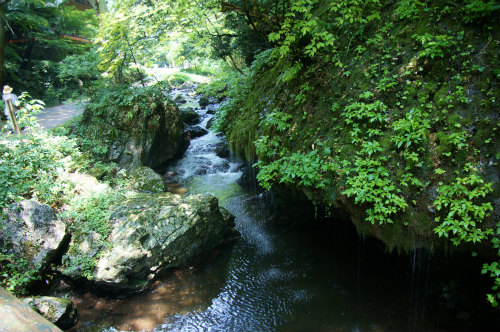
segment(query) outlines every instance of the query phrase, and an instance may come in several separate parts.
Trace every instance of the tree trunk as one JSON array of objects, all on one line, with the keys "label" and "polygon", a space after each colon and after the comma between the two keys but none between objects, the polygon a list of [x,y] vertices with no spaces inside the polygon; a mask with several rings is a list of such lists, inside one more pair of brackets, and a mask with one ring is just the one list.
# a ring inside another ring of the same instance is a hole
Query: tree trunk
[{"label": "tree trunk", "polygon": [[240,74],[245,75],[246,75],[237,65],[234,58],[230,52],[229,53],[228,57],[229,57],[234,67]]}]

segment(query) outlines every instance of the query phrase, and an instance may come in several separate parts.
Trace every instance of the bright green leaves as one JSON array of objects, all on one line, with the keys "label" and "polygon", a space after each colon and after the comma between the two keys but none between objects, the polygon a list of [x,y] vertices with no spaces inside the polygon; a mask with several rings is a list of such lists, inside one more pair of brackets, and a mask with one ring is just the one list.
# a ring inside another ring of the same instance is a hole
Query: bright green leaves
[{"label": "bright green leaves", "polygon": [[289,55],[296,47],[296,43],[306,41],[306,45],[297,50],[306,56],[311,58],[319,54],[328,53],[331,58],[331,62],[340,67],[344,66],[343,65],[337,53],[337,45],[339,38],[339,32],[346,25],[360,24],[365,24],[375,20],[380,20],[380,13],[378,10],[381,5],[379,0],[371,0],[367,1],[355,0],[332,1],[318,0],[301,0],[294,1],[285,15],[285,19],[279,31],[269,34],[269,41],[273,43],[278,43],[281,56]]},{"label": "bright green leaves", "polygon": [[418,53],[418,58],[423,58],[428,57],[432,59],[437,58],[442,58],[446,56],[452,49],[456,44],[454,37],[447,35],[435,35],[428,33],[423,34],[425,35],[413,35],[413,38],[417,41],[422,44],[423,49]]},{"label": "bright green leaves", "polygon": [[[500,222],[496,226],[496,231],[481,225],[489,215],[493,208],[491,202],[485,202],[486,196],[492,193],[492,183],[486,183],[475,168],[471,164],[466,164],[462,177],[456,177],[454,181],[448,184],[440,184],[438,190],[438,196],[434,203],[436,210],[441,211],[442,215],[434,219],[440,224],[434,228],[434,232],[440,237],[444,237],[449,238],[454,245],[458,245],[464,242],[470,242],[475,243],[483,241],[489,237],[493,248],[497,250],[497,257],[500,257]],[[487,300],[491,303],[493,307],[497,307],[500,299],[500,260],[495,262],[483,264],[482,274],[487,274],[494,279],[494,284],[492,287],[493,293],[487,295]]]},{"label": "bright green leaves", "polygon": [[359,102],[355,102],[347,106],[345,114],[347,124],[351,124],[358,120],[365,120],[371,123],[377,122],[378,123],[382,123],[386,122],[386,113],[387,107],[381,100],[377,100],[371,103]]},{"label": "bright green leaves", "polygon": [[500,3],[496,0],[466,0],[466,5],[461,9],[464,14],[464,21],[467,23],[473,22],[492,14],[500,8]]},{"label": "bright green leaves", "polygon": [[403,0],[398,2],[397,7],[394,13],[401,19],[416,19],[423,9],[426,8],[426,2],[421,0]]},{"label": "bright green leaves", "polygon": [[465,169],[466,174],[462,177],[456,177],[453,183],[445,184],[440,184],[437,191],[439,195],[434,202],[436,210],[444,212],[443,216],[436,217],[436,221],[440,224],[433,230],[439,237],[443,236],[449,238],[456,246],[463,242],[479,242],[485,239],[492,233],[491,229],[484,230],[479,227],[481,223],[488,215],[493,208],[490,202],[482,202],[486,195],[492,192],[492,183],[486,183],[483,179],[472,166],[468,164]]},{"label": "bright green leaves", "polygon": [[[387,107],[381,100],[375,100],[374,102],[368,103],[361,101],[353,102],[347,106],[346,106],[344,114],[346,124],[351,127],[350,134],[352,143],[359,143],[364,139],[366,134],[370,137],[378,135],[380,132],[380,128],[384,128],[387,121],[386,115]],[[365,92],[360,97],[360,99],[366,99],[373,95],[369,92]]]},{"label": "bright green leaves", "polygon": [[359,205],[367,204],[366,215],[366,220],[372,224],[378,224],[393,223],[391,217],[399,212],[404,211],[407,206],[405,199],[400,196],[400,192],[393,183],[388,169],[383,164],[386,160],[382,157],[375,159],[357,157],[351,165],[348,165],[345,169],[347,176],[344,194],[348,197],[354,197],[354,202]]},{"label": "bright green leaves", "polygon": [[280,140],[279,135],[281,135],[293,126],[289,123],[293,116],[275,109],[261,120],[261,127],[267,132],[272,133],[278,131],[273,135],[264,135],[255,141],[256,152],[259,159],[255,166],[259,168],[257,179],[264,188],[269,189],[273,183],[295,184],[301,186],[309,187],[319,189],[326,189],[331,184],[330,174],[337,168],[336,164],[330,156],[331,150],[329,147],[324,147],[322,143],[318,142],[312,146],[312,150],[306,153],[296,152],[292,153],[285,148]]},{"label": "bright green leaves", "polygon": [[420,145],[426,142],[430,127],[430,121],[428,118],[428,114],[418,109],[412,109],[404,114],[404,118],[397,120],[392,123],[392,127],[394,131],[394,135],[391,136],[391,141],[399,148],[403,147],[408,148],[413,145],[413,146]]},{"label": "bright green leaves", "polygon": [[[27,136],[21,141],[11,140],[3,141],[0,145],[0,209],[11,203],[23,199],[27,199],[34,198],[42,202],[51,203],[59,199],[65,189],[62,184],[56,181],[58,168],[62,166],[62,160],[67,154],[67,150],[74,149],[74,142],[64,142],[63,138],[47,137]],[[68,144],[72,145],[68,149]]]},{"label": "bright green leaves", "polygon": [[274,110],[274,111],[270,113],[262,120],[261,125],[266,128],[270,128],[273,127],[277,130],[279,131],[283,131],[291,127],[291,124],[287,122],[293,117],[287,113],[281,112],[277,109]]},{"label": "bright green leaves", "polygon": [[313,150],[307,153],[294,153],[282,157],[274,161],[267,163],[260,160],[254,165],[259,168],[257,179],[264,188],[269,189],[273,182],[288,184],[294,184],[306,187],[326,190],[331,184],[330,173],[337,169],[337,163],[327,159],[317,150]]}]

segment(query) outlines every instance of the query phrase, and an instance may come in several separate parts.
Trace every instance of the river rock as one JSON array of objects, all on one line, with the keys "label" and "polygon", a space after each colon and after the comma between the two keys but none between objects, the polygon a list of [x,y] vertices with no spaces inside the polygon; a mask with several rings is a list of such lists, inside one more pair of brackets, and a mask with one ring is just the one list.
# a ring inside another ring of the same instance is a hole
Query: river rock
[{"label": "river rock", "polygon": [[187,102],[185,98],[181,95],[180,94],[178,95],[174,98],[174,102],[177,104],[183,104]]},{"label": "river rock", "polygon": [[78,317],[76,307],[72,301],[68,299],[62,298],[43,296],[38,297],[24,298],[22,301],[30,306],[49,321],[62,329],[68,329],[72,327],[76,324]]},{"label": "river rock", "polygon": [[230,156],[230,151],[229,144],[226,142],[220,142],[216,147],[215,152],[218,157],[223,158],[229,158]]},{"label": "river rock", "polygon": [[206,135],[208,132],[207,130],[199,126],[194,126],[190,127],[185,131],[186,135],[189,139],[192,139]]},{"label": "river rock", "polygon": [[10,227],[2,227],[0,230],[0,240],[7,248],[8,253],[14,254],[17,257],[22,257],[26,259],[30,262],[27,269],[39,273],[45,270],[50,264],[59,259],[63,254],[70,240],[70,234],[65,224],[57,218],[51,207],[33,200],[25,200],[10,208],[7,212],[9,219],[7,223]]},{"label": "river rock", "polygon": [[215,114],[216,112],[217,106],[215,105],[208,105],[207,107],[206,114]]},{"label": "river rock", "polygon": [[72,188],[71,193],[72,194],[80,196],[89,196],[93,194],[97,194],[106,192],[110,188],[108,184],[104,183],[98,181],[96,177],[87,174],[77,173],[60,173],[60,179],[67,182],[71,183]]},{"label": "river rock", "polygon": [[38,331],[53,332],[61,332],[61,330],[39,314],[33,310],[30,306],[18,299],[2,288],[0,286],[0,331],[17,331],[22,332],[27,331],[34,332]]},{"label": "river rock", "polygon": [[215,118],[211,118],[207,123],[206,128],[209,129],[212,127],[215,120]]},{"label": "river rock", "polygon": [[[134,192],[130,191],[121,194],[122,198],[112,209],[112,232],[108,239],[112,245],[100,248],[101,252],[97,256],[97,264],[94,270],[88,278],[90,282],[106,290],[125,290],[134,291],[143,289],[161,272],[170,268],[182,266],[186,264],[195,257],[235,237],[234,223],[231,218],[223,215],[219,207],[217,198],[211,195],[192,195],[184,197],[170,193],[152,194]],[[77,269],[68,272],[63,269],[63,273],[73,279],[78,279],[84,272]],[[85,245],[90,246],[100,241],[88,241]],[[70,250],[68,256],[73,252],[79,252],[83,250]],[[64,257],[72,260],[78,257]]]},{"label": "river rock", "polygon": [[201,96],[199,100],[199,103],[200,107],[204,107],[208,106],[210,102],[208,97],[206,96]]},{"label": "river rock", "polygon": [[152,169],[147,167],[140,167],[132,171],[131,175],[132,179],[132,187],[136,190],[149,192],[154,193],[165,192],[165,187],[164,182],[162,177]]},{"label": "river rock", "polygon": [[194,109],[190,108],[185,108],[187,109],[181,109],[181,117],[185,124],[186,123],[188,125],[195,125],[199,123],[200,122],[200,118],[198,114]]}]

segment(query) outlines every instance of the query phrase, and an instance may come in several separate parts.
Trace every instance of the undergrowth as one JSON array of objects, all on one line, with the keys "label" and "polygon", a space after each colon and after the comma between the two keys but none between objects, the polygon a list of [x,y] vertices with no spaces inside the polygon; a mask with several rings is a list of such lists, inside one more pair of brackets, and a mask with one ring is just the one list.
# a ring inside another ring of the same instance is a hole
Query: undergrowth
[{"label": "undergrowth", "polygon": [[[265,189],[279,183],[300,188],[317,204],[329,206],[342,205],[355,215],[354,222],[373,224],[389,247],[415,248],[415,239],[424,239],[429,244],[448,237],[454,245],[491,241],[491,248],[498,248],[498,234],[491,216],[493,198],[500,194],[497,177],[500,159],[499,140],[499,124],[500,72],[498,26],[499,5],[493,1],[470,0],[454,2],[404,1],[337,1],[316,0],[299,2],[290,8],[281,30],[268,36],[278,46],[257,56],[249,74],[240,78],[228,91],[229,100],[223,104],[216,123],[227,135],[234,151],[250,160],[259,168],[258,180]],[[484,272],[496,278],[495,293],[488,297],[494,305],[498,304],[499,263],[485,264]],[[404,220],[409,215],[420,215],[418,222]]]}]

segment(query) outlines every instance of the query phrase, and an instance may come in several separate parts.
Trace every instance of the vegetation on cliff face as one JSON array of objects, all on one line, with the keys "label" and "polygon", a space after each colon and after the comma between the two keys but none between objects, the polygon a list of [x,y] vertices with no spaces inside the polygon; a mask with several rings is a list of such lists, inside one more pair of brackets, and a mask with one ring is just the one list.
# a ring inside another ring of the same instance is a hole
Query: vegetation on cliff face
[{"label": "vegetation on cliff face", "polygon": [[[380,237],[390,247],[410,248],[446,237],[454,244],[479,246],[490,240],[493,248],[499,248],[499,201],[500,123],[498,101],[500,97],[500,43],[498,22],[499,6],[496,1],[471,0],[434,2],[422,0],[382,1],[348,1],[305,0],[294,2],[287,10],[283,24],[268,37],[277,46],[260,54],[248,74],[233,86],[218,118],[218,125],[227,135],[234,150],[248,159],[256,161],[259,182],[266,188],[279,183],[299,188],[312,200],[325,206],[340,205],[347,209],[359,230]],[[497,279],[489,300],[498,306],[500,274],[499,262],[484,265],[483,272]]]}]

